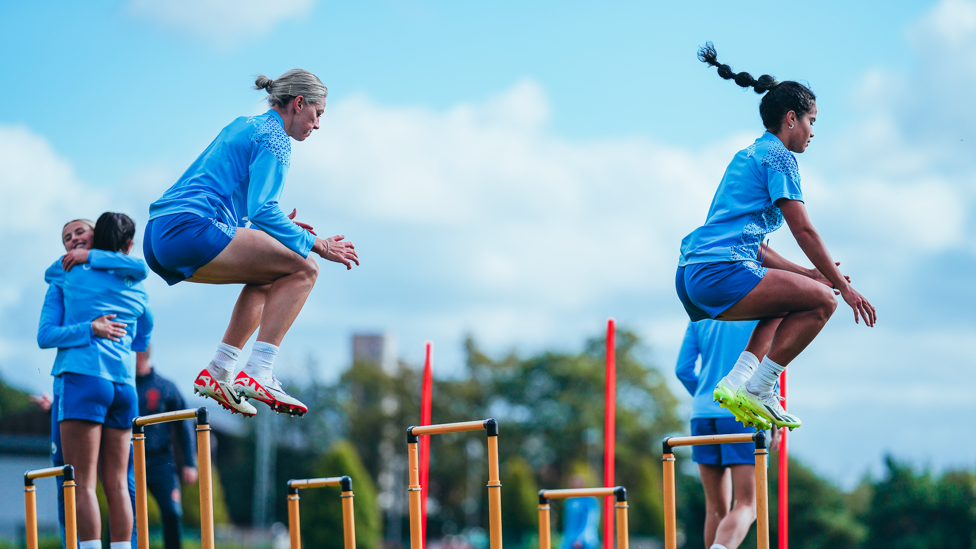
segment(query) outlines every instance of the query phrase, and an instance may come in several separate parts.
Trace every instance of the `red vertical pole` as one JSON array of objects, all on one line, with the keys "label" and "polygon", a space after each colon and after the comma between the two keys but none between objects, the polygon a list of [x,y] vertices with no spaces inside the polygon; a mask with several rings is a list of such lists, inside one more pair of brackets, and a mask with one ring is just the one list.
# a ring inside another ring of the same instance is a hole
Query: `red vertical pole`
[{"label": "red vertical pole", "polygon": [[[421,490],[421,507],[423,547],[426,547],[427,504],[429,472],[429,453],[430,435],[421,435],[419,453],[420,460],[419,471]],[[428,341],[425,344],[425,363],[423,377],[420,426],[431,425],[432,379],[432,342]]]},{"label": "red vertical pole", "polygon": [[[778,487],[778,531],[779,541],[778,545],[779,549],[788,549],[788,458],[787,437],[788,429],[783,428],[781,432],[781,438],[778,459],[779,474]],[[783,398],[782,405],[785,411],[787,405],[786,401],[787,383],[786,369],[781,373],[780,384],[780,394]]]},{"label": "red vertical pole", "polygon": [[[615,406],[616,384],[615,349],[615,319],[609,318],[607,324],[606,349],[605,425],[605,446],[604,483],[605,487],[615,487]],[[604,549],[612,549],[614,545],[614,504],[613,497],[605,497],[604,504]]]}]

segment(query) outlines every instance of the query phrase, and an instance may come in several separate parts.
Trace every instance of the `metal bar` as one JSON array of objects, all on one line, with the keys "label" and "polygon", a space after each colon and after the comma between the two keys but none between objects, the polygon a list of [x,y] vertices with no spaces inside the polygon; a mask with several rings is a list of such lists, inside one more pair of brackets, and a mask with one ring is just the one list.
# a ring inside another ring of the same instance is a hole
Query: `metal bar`
[{"label": "metal bar", "polygon": [[63,485],[63,493],[65,513],[65,533],[66,549],[78,549],[78,542],[76,508],[76,482],[73,480],[66,480]]},{"label": "metal bar", "polygon": [[580,497],[591,497],[614,496],[616,492],[616,487],[596,487],[594,488],[568,489],[544,490],[542,496],[549,499],[560,499]]},{"label": "metal bar", "polygon": [[329,477],[327,478],[301,479],[302,480],[291,480],[287,483],[290,488],[301,489],[328,487],[339,487],[341,482],[341,477]]},{"label": "metal bar", "polygon": [[148,508],[145,451],[145,437],[144,433],[133,431],[132,440],[134,463],[135,491],[135,519],[137,535],[137,549],[149,549],[148,526]]},{"label": "metal bar", "polygon": [[[778,456],[779,475],[778,480],[778,536],[779,540],[778,549],[788,549],[789,533],[789,488],[789,470],[787,436],[788,429],[780,430],[781,438]],[[787,373],[784,369],[780,378],[780,395],[783,399],[781,403],[783,409],[787,410]]]},{"label": "metal bar", "polygon": [[551,535],[550,512],[550,507],[548,503],[540,503],[538,507],[539,521],[539,545],[540,549],[551,549]]},{"label": "metal bar", "polygon": [[502,549],[502,527],[501,504],[501,485],[499,469],[498,436],[487,436],[489,478],[488,482],[489,512],[489,529],[490,549]]},{"label": "metal bar", "polygon": [[428,435],[486,430],[485,420],[474,421],[422,426],[415,426],[411,428],[411,433],[418,436],[423,435]]},{"label": "metal bar", "polygon": [[767,464],[767,457],[768,451],[764,448],[757,447],[755,451],[755,468],[757,512],[757,545],[758,549],[769,549],[768,493]]},{"label": "metal bar", "polygon": [[58,467],[53,467],[29,471],[25,474],[25,478],[30,479],[35,479],[59,476],[63,474],[64,470],[63,465]]},{"label": "metal bar", "polygon": [[743,433],[741,434],[707,435],[701,436],[675,437],[670,437],[665,441],[670,447],[688,446],[714,444],[735,443],[753,443],[753,439],[754,433]]},{"label": "metal bar", "polygon": [[133,421],[133,425],[139,426],[143,426],[160,423],[182,420],[196,419],[198,411],[197,409],[184,409],[186,410],[172,411],[152,415],[136,417]]},{"label": "metal bar", "polygon": [[300,515],[299,502],[300,498],[297,492],[288,495],[288,511],[290,542],[290,549],[301,549],[300,520]]},{"label": "metal bar", "polygon": [[627,502],[622,502],[618,501],[615,505],[616,513],[617,545],[617,549],[629,549],[629,541],[628,506]]},{"label": "metal bar", "polygon": [[38,549],[37,526],[36,501],[35,486],[29,485],[25,487],[25,510],[26,514],[25,525],[26,549]]},{"label": "metal bar", "polygon": [[410,533],[411,549],[423,549],[421,517],[421,487],[419,483],[419,457],[418,442],[410,442],[408,445],[408,471],[409,483],[408,488]]},{"label": "metal bar", "polygon": [[[210,427],[208,423],[201,424],[197,423],[196,429],[197,435],[199,489],[200,495],[200,513],[201,549],[214,549],[215,545],[214,530],[211,447]],[[195,419],[197,411],[193,410],[193,416]]]},{"label": "metal bar", "polygon": [[673,453],[665,453],[663,456],[663,475],[664,509],[665,549],[677,549],[676,536],[675,482],[674,469],[675,459]]},{"label": "metal bar", "polygon": [[354,508],[354,496],[352,491],[343,491],[341,494],[343,521],[344,549],[356,549],[355,525]]}]

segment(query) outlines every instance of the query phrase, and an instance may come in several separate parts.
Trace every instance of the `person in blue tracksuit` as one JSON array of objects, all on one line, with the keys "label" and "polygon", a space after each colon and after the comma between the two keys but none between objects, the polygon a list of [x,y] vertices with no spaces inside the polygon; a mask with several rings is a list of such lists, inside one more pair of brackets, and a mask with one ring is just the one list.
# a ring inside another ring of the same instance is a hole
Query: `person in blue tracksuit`
[{"label": "person in blue tracksuit", "polygon": [[[730,163],[714,197],[705,222],[682,240],[675,280],[676,292],[691,320],[759,320],[746,350],[763,360],[741,386],[716,385],[714,395],[725,407],[738,409],[735,415],[756,417],[751,423],[793,428],[801,426],[801,420],[783,409],[772,389],[781,372],[815,338],[836,309],[835,292],[853,309],[856,323],[862,317],[868,327],[875,325],[876,309],[850,285],[807,216],[795,154],[804,152],[813,136],[813,125],[817,116],[816,96],[806,85],[793,81],[779,82],[767,74],[755,79],[747,72],[734,73],[729,66],[718,62],[714,46],[710,43],[699,50],[699,60],[717,68],[720,76],[764,94],[759,109],[766,132],[748,147],[738,152]],[[767,236],[785,223],[814,268],[804,268],[785,259],[763,243]]]},{"label": "person in blue tracksuit", "polygon": [[[147,489],[159,507],[163,525],[164,549],[180,549],[182,545],[182,516],[180,480],[187,484],[194,484],[198,478],[197,474],[192,424],[186,421],[146,426],[145,431],[145,453]],[[150,361],[150,348],[136,354],[136,385],[139,401],[139,415],[144,416],[185,409],[186,405],[181,393],[173,382],[157,374]],[[174,433],[179,442],[181,462],[180,475],[177,474],[177,463],[174,451]]]},{"label": "person in blue tracksuit", "polygon": [[[713,399],[713,388],[724,378],[731,375],[735,365],[743,363],[751,369],[758,365],[758,359],[747,351],[740,351],[747,346],[757,321],[723,322],[708,319],[688,324],[674,373],[692,396],[691,432],[693,436],[752,432],[739,422],[732,412],[716,404]],[[705,495],[706,513],[704,535],[706,547],[713,549],[735,549],[743,540],[756,517],[754,445],[749,443],[692,446],[692,459],[697,463]],[[772,449],[777,448],[779,437],[778,428],[773,426]],[[700,356],[701,362],[699,372],[694,371]],[[745,380],[737,379],[740,384]]]},{"label": "person in blue tracksuit", "polygon": [[[114,321],[116,314],[105,314],[90,320],[82,320],[73,324],[64,325],[64,304],[63,281],[65,273],[75,266],[86,264],[89,268],[114,273],[118,276],[142,280],[148,275],[148,268],[143,261],[126,255],[91,249],[95,224],[87,219],[76,219],[65,224],[62,230],[62,240],[66,253],[52,264],[45,272],[45,280],[49,285],[43,304],[37,335],[38,345],[42,348],[57,348],[54,370],[60,370],[68,348],[90,345],[93,337],[108,338],[117,338],[125,334],[125,324]],[[51,411],[52,462],[55,467],[64,466],[57,410],[60,402],[56,394],[52,400],[45,396],[34,400],[47,411]],[[58,477],[58,500],[61,535],[64,544],[64,502],[62,477]],[[133,460],[130,452],[128,467],[128,489],[133,510],[135,503]],[[136,534],[133,529],[133,543]]]},{"label": "person in blue tracksuit", "polygon": [[[133,529],[133,512],[129,480],[131,420],[139,413],[135,387],[135,350],[146,350],[154,322],[142,280],[148,272],[145,268],[128,269],[126,262],[120,262],[118,268],[106,270],[95,269],[89,264],[73,263],[75,253],[62,264],[68,271],[49,270],[49,294],[62,292],[61,322],[56,322],[57,307],[46,298],[38,338],[40,343],[49,343],[47,328],[59,324],[65,333],[74,335],[76,345],[60,348],[52,373],[55,377],[53,415],[58,421],[62,461],[74,465],[76,474],[79,549],[101,548],[101,523],[95,491],[96,480],[100,478],[110,509],[110,536],[113,549],[130,549]],[[135,230],[135,224],[126,215],[107,212],[99,218],[92,235],[92,247],[110,254],[129,255]],[[109,337],[97,337],[94,325],[88,334],[77,327],[112,314]],[[88,345],[80,344],[88,336]]]},{"label": "person in blue tracksuit", "polygon": [[[270,110],[258,116],[241,117],[226,126],[172,187],[150,206],[150,219],[144,241],[144,254],[151,269],[171,285],[186,281],[208,284],[238,283],[244,285],[214,359],[197,375],[193,391],[215,400],[233,413],[253,416],[257,411],[245,398],[260,400],[276,411],[303,416],[308,407],[284,391],[271,371],[282,340],[301,310],[317,278],[318,266],[310,252],[350,268],[359,262],[354,246],[341,236],[319,239],[309,225],[292,221],[297,212],[286,215],[278,205],[291,159],[291,140],[304,141],[318,127],[328,90],[313,73],[295,68],[274,80],[261,75],[254,84],[269,93]],[[260,325],[257,341],[243,370],[235,376],[237,362],[243,346]]]},{"label": "person in blue tracksuit", "polygon": [[[566,499],[563,505],[563,532],[561,541],[558,549],[597,549],[601,546],[598,532],[600,521],[600,507],[598,499],[594,497],[577,497]],[[585,479],[580,475],[573,475],[569,482],[570,488],[585,488]]]}]

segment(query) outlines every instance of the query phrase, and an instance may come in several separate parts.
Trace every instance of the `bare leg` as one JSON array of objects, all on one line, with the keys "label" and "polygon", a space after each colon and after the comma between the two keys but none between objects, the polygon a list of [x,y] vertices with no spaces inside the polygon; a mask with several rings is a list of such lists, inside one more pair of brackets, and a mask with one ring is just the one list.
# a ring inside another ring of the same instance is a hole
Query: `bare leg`
[{"label": "bare leg", "polygon": [[133,517],[130,497],[128,489],[128,476],[127,472],[131,434],[131,429],[102,428],[99,472],[109,509],[110,541],[115,542],[127,541],[131,540],[133,527]]},{"label": "bare leg", "polygon": [[243,347],[251,336],[257,329],[260,324],[271,284],[246,284],[243,288],[232,313],[231,319],[223,337],[222,342],[233,346],[239,349]]},{"label": "bare leg", "polygon": [[715,542],[717,529],[729,512],[730,504],[732,497],[732,484],[728,468],[714,465],[707,465],[699,464],[699,470],[705,497],[706,514],[704,532],[705,548],[709,547]]},{"label": "bare leg", "polygon": [[745,351],[750,352],[761,361],[766,354],[768,354],[774,336],[782,320],[781,318],[771,318],[761,320],[755,327]]},{"label": "bare leg", "polygon": [[[60,428],[64,463],[74,466],[76,483],[76,504],[78,539],[82,541],[101,539],[101,525],[99,508],[96,493],[98,462],[102,431],[102,424],[81,420],[65,420],[60,422]],[[127,485],[126,487],[126,498],[128,502]],[[129,534],[131,539],[131,524]]]},{"label": "bare leg", "polygon": [[817,336],[836,308],[837,303],[830,288],[811,279],[791,272],[769,269],[766,275],[752,291],[720,316],[721,320],[750,320],[783,317],[775,332],[767,356],[779,365],[786,366]]},{"label": "bare leg", "polygon": [[722,520],[717,529],[713,543],[717,543],[723,545],[729,549],[736,549],[743,541],[756,517],[755,470],[753,465],[730,465],[732,481],[734,488],[734,500],[732,510]]}]

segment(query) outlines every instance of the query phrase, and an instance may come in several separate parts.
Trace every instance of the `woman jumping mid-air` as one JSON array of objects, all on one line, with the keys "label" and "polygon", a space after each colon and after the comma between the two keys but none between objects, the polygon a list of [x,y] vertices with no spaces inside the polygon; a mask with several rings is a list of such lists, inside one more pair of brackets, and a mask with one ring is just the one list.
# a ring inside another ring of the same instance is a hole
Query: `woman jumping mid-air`
[{"label": "woman jumping mid-air", "polygon": [[[815,94],[806,86],[794,81],[779,82],[766,74],[755,80],[748,72],[734,73],[728,65],[718,63],[715,47],[709,42],[699,52],[699,60],[717,68],[720,76],[764,95],[758,107],[766,132],[747,148],[738,152],[728,167],[712,201],[705,223],[682,240],[676,278],[676,290],[692,322],[708,318],[720,320],[759,320],[745,350],[730,374],[718,382],[713,397],[740,418],[745,413],[756,427],[765,427],[767,422],[792,429],[801,426],[800,418],[785,412],[772,388],[783,370],[815,338],[836,309],[835,292],[853,309],[855,322],[862,318],[868,327],[875,325],[876,309],[850,285],[807,216],[795,154],[804,152],[813,136],[817,110]],[[791,263],[762,243],[766,236],[782,226],[784,219],[799,246],[815,267],[810,269]]]},{"label": "woman jumping mid-air", "polygon": [[[271,371],[282,340],[301,310],[318,276],[318,262],[308,255],[312,252],[327,260],[344,264],[349,269],[359,261],[353,245],[338,235],[327,239],[317,238],[309,225],[291,221],[296,212],[286,216],[278,204],[290,163],[292,139],[303,142],[317,128],[326,103],[327,89],[313,73],[295,68],[272,80],[262,75],[255,81],[255,89],[267,90],[271,109],[259,116],[239,117],[227,126],[166,193],[150,206],[150,218],[144,242],[144,254],[151,269],[172,285],[185,280],[208,284],[244,284],[215,357],[194,381],[194,391],[213,399],[229,410],[251,417],[257,410],[244,398],[257,399],[275,410],[301,416],[308,412],[305,405],[285,392]],[[258,336],[245,367],[234,377],[241,348],[260,325]]]}]

